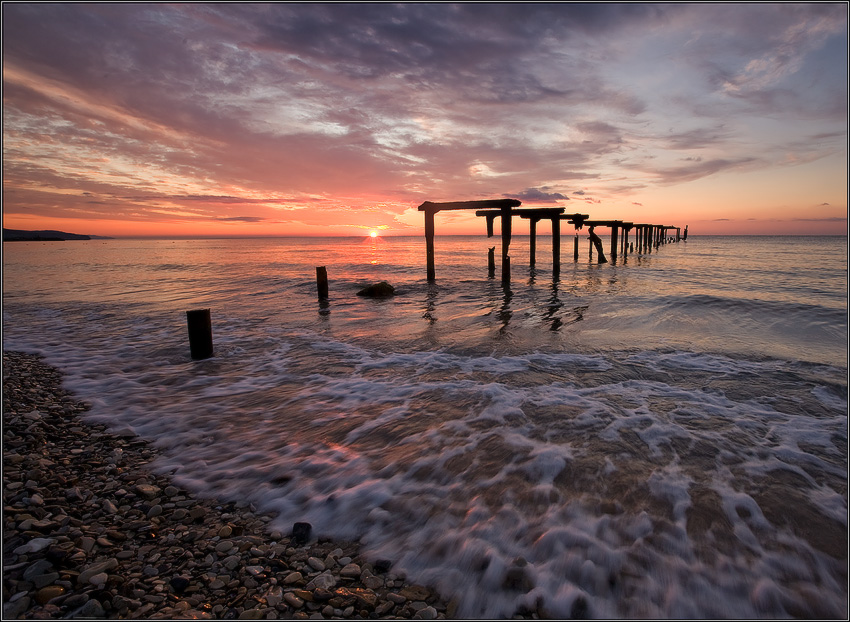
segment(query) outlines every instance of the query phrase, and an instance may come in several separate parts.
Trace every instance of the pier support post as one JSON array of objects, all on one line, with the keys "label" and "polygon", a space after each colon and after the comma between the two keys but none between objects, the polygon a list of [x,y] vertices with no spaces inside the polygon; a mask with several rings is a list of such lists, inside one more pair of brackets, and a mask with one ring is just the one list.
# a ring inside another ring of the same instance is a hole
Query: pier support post
[{"label": "pier support post", "polygon": [[579,240],[577,230],[574,239],[574,261],[578,262],[579,256]]},{"label": "pier support post", "polygon": [[559,272],[560,266],[560,257],[561,253],[560,246],[560,218],[556,217],[551,219],[552,225],[552,242],[553,264],[553,272],[555,273]]},{"label": "pier support post", "polygon": [[[592,244],[596,249],[598,257],[598,263],[602,264],[608,262],[604,254],[604,250],[602,244],[601,238],[593,231],[593,227],[591,226],[588,232]],[[591,259],[592,257],[592,251],[591,253]]]},{"label": "pier support post", "polygon": [[210,309],[200,309],[194,310],[186,311],[190,348],[191,359],[197,360],[209,358],[213,356],[213,347],[211,325]]},{"label": "pier support post", "polygon": [[426,241],[427,281],[435,281],[435,267],[434,244],[434,235],[435,231],[434,220],[435,211],[430,209],[425,209],[425,233]]},{"label": "pier support post", "polygon": [[530,257],[529,261],[531,267],[534,267],[536,263],[536,231],[537,219],[531,218],[529,223],[530,229]]},{"label": "pier support post", "polygon": [[495,274],[495,247],[490,247],[488,250],[488,277],[493,278]]},{"label": "pier support post", "polygon": [[319,300],[327,300],[329,292],[326,266],[316,267],[317,288]]},{"label": "pier support post", "polygon": [[511,237],[511,207],[503,207],[501,210],[501,225],[502,247],[502,283],[506,284],[510,282],[510,269],[509,248]]},{"label": "pier support post", "polygon": [[618,252],[618,234],[619,226],[617,222],[611,225],[611,255],[612,261],[616,261],[616,259]]}]

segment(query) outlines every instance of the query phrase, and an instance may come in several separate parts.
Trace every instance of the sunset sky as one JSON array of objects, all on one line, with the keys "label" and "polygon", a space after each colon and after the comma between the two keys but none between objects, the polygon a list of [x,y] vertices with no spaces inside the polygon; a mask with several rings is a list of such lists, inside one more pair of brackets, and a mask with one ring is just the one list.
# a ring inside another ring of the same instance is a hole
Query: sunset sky
[{"label": "sunset sky", "polygon": [[[423,230],[422,202],[518,197],[525,207],[559,206],[597,218],[685,226],[694,234],[847,233],[847,3],[669,4],[475,4],[125,3],[71,4],[7,3],[3,5],[3,226],[16,229],[52,229],[107,236],[330,235],[420,235]],[[437,216],[437,234],[486,232],[483,220],[458,211]],[[517,233],[528,232],[525,220],[515,225]]]}]

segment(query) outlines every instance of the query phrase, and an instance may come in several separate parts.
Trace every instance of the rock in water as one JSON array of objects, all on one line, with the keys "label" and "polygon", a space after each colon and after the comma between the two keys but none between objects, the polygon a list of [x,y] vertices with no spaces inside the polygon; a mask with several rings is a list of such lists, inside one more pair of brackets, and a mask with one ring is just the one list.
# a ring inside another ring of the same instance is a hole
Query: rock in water
[{"label": "rock in water", "polygon": [[357,296],[374,297],[390,297],[395,295],[395,290],[388,282],[383,281],[378,283],[370,285],[357,292]]},{"label": "rock in water", "polygon": [[297,544],[305,544],[310,538],[312,527],[311,523],[302,522],[298,522],[293,525],[292,538]]}]

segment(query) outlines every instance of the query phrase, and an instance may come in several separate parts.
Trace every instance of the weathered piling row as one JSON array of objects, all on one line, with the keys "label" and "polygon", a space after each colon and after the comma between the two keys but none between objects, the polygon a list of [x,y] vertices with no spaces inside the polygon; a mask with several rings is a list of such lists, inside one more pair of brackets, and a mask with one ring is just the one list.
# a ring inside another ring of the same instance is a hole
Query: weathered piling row
[{"label": "weathered piling row", "polygon": [[536,262],[536,223],[542,219],[549,219],[552,225],[553,247],[553,269],[557,271],[560,264],[560,216],[565,208],[551,208],[529,209],[522,210],[506,208],[498,210],[477,210],[474,215],[486,218],[488,237],[493,237],[493,221],[500,216],[502,225],[502,257],[503,261],[502,282],[510,282],[510,260],[508,252],[511,234],[511,216],[518,216],[530,220],[530,265],[534,266]]},{"label": "weathered piling row", "polygon": [[[451,210],[476,209],[499,209],[502,217],[503,260],[506,256],[510,242],[510,210],[521,205],[520,201],[512,199],[433,203],[427,201],[419,206],[417,210],[425,212],[425,226],[427,273],[427,280],[435,280],[434,249],[434,236],[435,232],[434,219],[435,214],[440,211]],[[492,236],[492,219],[487,224]]]},{"label": "weathered piling row", "polygon": [[[673,240],[667,232],[676,229],[675,241],[687,240],[687,225],[683,238],[679,227],[648,224],[637,224],[620,220],[589,220],[589,216],[584,214],[564,214],[564,208],[533,208],[517,209],[522,202],[512,199],[498,199],[459,202],[436,203],[427,201],[419,206],[417,210],[425,212],[425,227],[427,266],[427,277],[429,281],[435,280],[434,249],[435,230],[434,215],[443,210],[476,209],[475,216],[485,218],[488,238],[494,236],[494,220],[500,217],[502,245],[502,283],[510,283],[510,263],[509,250],[512,229],[511,218],[517,216],[529,220],[530,248],[530,266],[536,266],[536,246],[537,224],[540,220],[547,219],[551,221],[552,233],[553,273],[557,274],[560,268],[560,221],[565,220],[575,227],[574,258],[577,262],[579,257],[578,231],[587,225],[590,244],[590,260],[595,247],[599,263],[607,263],[600,238],[594,231],[594,227],[608,227],[611,231],[610,253],[612,261],[616,261],[618,253],[625,257],[629,251],[629,234],[633,228],[638,252],[651,252],[653,245],[656,249],[661,245]],[[493,252],[491,247],[488,257],[488,270],[491,278],[495,271]]]}]

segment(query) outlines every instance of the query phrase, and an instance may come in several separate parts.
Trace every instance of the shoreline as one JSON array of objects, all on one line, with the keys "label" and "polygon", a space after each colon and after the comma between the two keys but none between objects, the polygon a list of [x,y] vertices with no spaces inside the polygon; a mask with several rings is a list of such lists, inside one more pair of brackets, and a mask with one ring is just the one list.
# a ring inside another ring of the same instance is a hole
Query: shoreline
[{"label": "shoreline", "polygon": [[87,423],[80,417],[89,407],[62,388],[62,374],[36,355],[3,351],[3,619],[107,618],[112,619],[329,619],[452,619],[457,602],[447,603],[428,587],[409,583],[393,572],[391,561],[370,562],[361,556],[358,544],[302,535],[306,524],[294,525],[294,535],[268,530],[272,516],[257,514],[251,506],[200,498],[145,468],[158,451],[139,437],[109,433],[104,425]]}]

